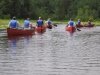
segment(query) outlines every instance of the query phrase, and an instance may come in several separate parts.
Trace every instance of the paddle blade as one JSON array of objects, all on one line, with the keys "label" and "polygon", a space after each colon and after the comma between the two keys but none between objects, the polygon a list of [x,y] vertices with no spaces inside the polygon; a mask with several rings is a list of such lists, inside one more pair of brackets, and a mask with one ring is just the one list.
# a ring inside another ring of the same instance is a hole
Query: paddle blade
[{"label": "paddle blade", "polygon": [[77,28],[78,31],[82,31],[81,30]]}]

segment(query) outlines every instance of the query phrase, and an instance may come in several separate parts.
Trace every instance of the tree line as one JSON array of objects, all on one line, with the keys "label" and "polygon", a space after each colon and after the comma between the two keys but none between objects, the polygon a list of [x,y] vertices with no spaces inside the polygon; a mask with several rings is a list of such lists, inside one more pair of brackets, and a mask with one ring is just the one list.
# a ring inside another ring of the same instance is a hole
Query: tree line
[{"label": "tree line", "polygon": [[100,1],[98,0],[0,0],[0,17],[1,19],[5,18],[4,19],[13,17],[14,16],[18,17],[19,18],[24,18],[29,17],[33,19],[37,19],[40,15],[43,19],[46,19],[50,17],[51,18],[57,20],[62,20],[72,18],[78,19],[79,18],[83,20],[86,20],[91,18],[92,19],[99,19],[100,17]]}]

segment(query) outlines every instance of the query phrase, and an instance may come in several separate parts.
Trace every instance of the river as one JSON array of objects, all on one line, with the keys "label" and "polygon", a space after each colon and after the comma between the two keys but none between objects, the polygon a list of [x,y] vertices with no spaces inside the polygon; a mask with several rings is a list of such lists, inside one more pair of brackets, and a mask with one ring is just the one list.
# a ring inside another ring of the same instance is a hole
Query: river
[{"label": "river", "polygon": [[69,32],[65,31],[65,26],[63,25],[58,25],[58,27],[54,28],[51,30],[47,30],[45,33],[41,34],[36,34],[32,36],[16,37],[11,38],[7,38],[6,33],[5,31],[0,31],[0,75],[100,75],[100,27],[88,28],[82,28],[81,31],[76,31],[75,33],[71,34]]}]

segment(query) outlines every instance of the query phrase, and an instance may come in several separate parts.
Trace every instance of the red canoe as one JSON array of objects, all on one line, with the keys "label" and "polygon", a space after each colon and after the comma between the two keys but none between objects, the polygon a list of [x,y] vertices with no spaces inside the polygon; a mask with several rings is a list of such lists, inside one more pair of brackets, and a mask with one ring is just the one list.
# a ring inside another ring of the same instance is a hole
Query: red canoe
[{"label": "red canoe", "polygon": [[66,31],[73,32],[75,32],[76,28],[71,26],[67,26],[69,27],[66,27]]},{"label": "red canoe", "polygon": [[52,29],[52,25],[47,25],[48,30],[49,29]]},{"label": "red canoe", "polygon": [[36,32],[38,33],[42,33],[46,31],[46,27],[44,26],[40,27],[36,27]]},{"label": "red canoe", "polygon": [[76,27],[79,28],[83,27],[85,26],[76,24]]},{"label": "red canoe", "polygon": [[7,35],[10,36],[19,36],[26,35],[24,36],[31,35],[35,34],[35,29],[26,30],[22,29],[17,29],[7,28]]},{"label": "red canoe", "polygon": [[83,27],[94,27],[94,24],[90,24],[92,25],[86,25]]}]

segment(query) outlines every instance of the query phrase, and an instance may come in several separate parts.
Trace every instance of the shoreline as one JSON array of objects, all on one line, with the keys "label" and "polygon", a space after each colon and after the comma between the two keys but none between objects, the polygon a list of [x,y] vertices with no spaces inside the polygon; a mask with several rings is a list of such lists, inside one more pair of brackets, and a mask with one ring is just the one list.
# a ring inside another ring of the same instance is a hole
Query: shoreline
[{"label": "shoreline", "polygon": [[[8,27],[8,24],[10,20],[8,19],[0,19],[0,29],[3,28],[4,29]],[[60,24],[65,25],[69,22],[64,20],[55,21],[57,20],[53,20],[51,21],[55,24]],[[95,26],[100,26],[100,21],[95,21],[91,23],[95,24]],[[24,20],[20,19],[18,19],[18,20],[21,26],[22,25],[23,25]],[[36,20],[30,20],[35,27],[36,24]],[[88,23],[86,22],[82,22],[83,25]],[[75,23],[77,22],[76,20]],[[45,21],[45,20],[44,19],[44,21]]]}]

